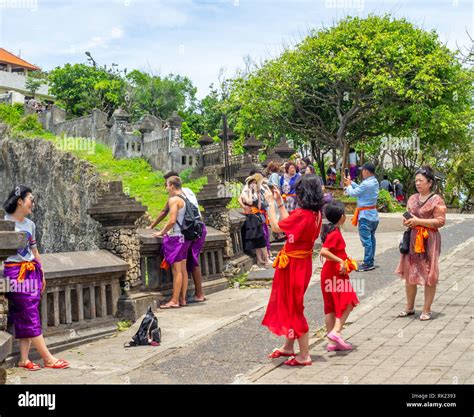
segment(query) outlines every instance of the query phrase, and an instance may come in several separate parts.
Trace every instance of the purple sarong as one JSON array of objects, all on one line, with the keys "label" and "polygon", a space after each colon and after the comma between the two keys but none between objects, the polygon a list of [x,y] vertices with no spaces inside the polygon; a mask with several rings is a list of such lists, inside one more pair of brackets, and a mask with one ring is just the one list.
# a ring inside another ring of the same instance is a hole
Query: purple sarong
[{"label": "purple sarong", "polygon": [[9,301],[9,309],[8,320],[12,323],[14,328],[15,338],[20,339],[36,337],[42,334],[40,314],[40,305],[43,273],[41,264],[35,260],[31,262],[36,266],[33,271],[26,270],[25,280],[21,283],[17,281],[21,266],[6,262],[4,264],[4,274],[10,281],[10,291],[5,295]]},{"label": "purple sarong", "polygon": [[350,174],[351,180],[355,180],[357,178],[358,174],[358,166],[356,165],[350,165],[349,171],[350,169]]},{"label": "purple sarong", "polygon": [[264,237],[265,237],[266,245],[268,251],[272,250],[271,249],[270,240],[270,232],[267,223],[264,221],[262,225]]},{"label": "purple sarong", "polygon": [[190,242],[190,245],[188,250],[187,259],[187,271],[192,272],[195,267],[199,266],[199,261],[201,250],[204,245],[207,233],[207,229],[204,224],[202,236],[195,240]]},{"label": "purple sarong", "polygon": [[183,236],[171,236],[165,235],[163,238],[162,250],[162,254],[167,263],[171,266],[173,264],[181,261],[187,258],[188,250],[191,242],[185,240]]}]

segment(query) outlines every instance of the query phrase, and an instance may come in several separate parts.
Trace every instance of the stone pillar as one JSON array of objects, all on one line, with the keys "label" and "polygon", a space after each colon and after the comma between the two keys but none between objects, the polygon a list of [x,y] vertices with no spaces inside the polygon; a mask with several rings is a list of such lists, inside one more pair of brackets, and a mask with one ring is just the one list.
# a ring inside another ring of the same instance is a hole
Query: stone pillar
[{"label": "stone pillar", "polygon": [[[22,246],[26,245],[26,235],[23,233],[19,233],[15,232],[15,223],[13,222],[4,220],[4,211],[0,208],[0,262],[4,261],[9,256],[16,254],[18,248]],[[5,296],[6,289],[6,283],[1,276],[2,280],[0,283],[0,365],[4,360],[11,352],[12,348],[12,336],[6,332],[7,325],[8,303]],[[0,367],[0,384],[5,384],[6,376],[6,372],[4,368]]]},{"label": "stone pillar", "polygon": [[230,232],[231,228],[231,224],[227,207],[232,198],[230,192],[227,192],[225,185],[218,182],[215,172],[208,175],[208,183],[201,190],[197,197],[200,205],[204,208],[204,212],[202,213],[205,224],[214,228],[226,234],[226,241],[224,249],[224,260],[228,260],[234,256]]},{"label": "stone pillar", "polygon": [[294,149],[289,147],[287,140],[285,136],[281,136],[279,144],[274,148],[274,153],[284,160],[286,161],[295,153]]},{"label": "stone pillar", "polygon": [[245,152],[244,161],[239,169],[236,173],[234,177],[243,184],[248,176],[249,176],[249,172],[254,169],[262,170],[262,166],[258,162],[258,153],[263,144],[256,139],[254,135],[249,135],[243,145]]},{"label": "stone pillar", "polygon": [[181,136],[181,127],[184,120],[174,111],[172,115],[167,121],[171,130],[171,145],[170,143],[171,148],[180,148],[184,147],[184,143]]},{"label": "stone pillar", "polygon": [[140,243],[137,231],[136,220],[145,214],[147,209],[134,199],[123,193],[121,181],[109,182],[109,191],[99,199],[96,204],[92,205],[88,210],[88,214],[102,225],[100,240],[100,249],[105,249],[124,260],[129,264],[129,268],[126,274],[125,281],[121,283],[123,291],[122,298],[128,298],[131,292],[138,291],[141,284],[140,257]]},{"label": "stone pillar", "polygon": [[119,159],[127,157],[126,143],[127,139],[126,137],[126,133],[130,120],[130,115],[122,109],[118,109],[113,112],[112,119],[113,122],[110,134],[114,158]]}]

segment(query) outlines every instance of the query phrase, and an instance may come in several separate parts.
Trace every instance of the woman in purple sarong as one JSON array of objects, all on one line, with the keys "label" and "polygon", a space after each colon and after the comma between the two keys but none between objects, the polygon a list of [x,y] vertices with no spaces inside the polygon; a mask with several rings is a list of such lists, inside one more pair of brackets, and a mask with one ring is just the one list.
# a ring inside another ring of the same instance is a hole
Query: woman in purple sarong
[{"label": "woman in purple sarong", "polygon": [[34,223],[26,217],[31,214],[34,203],[34,199],[31,188],[19,185],[11,192],[3,206],[6,212],[5,220],[15,221],[15,231],[25,233],[27,238],[26,246],[18,249],[17,254],[8,258],[4,263],[4,275],[9,281],[11,291],[6,294],[9,302],[9,308],[8,321],[13,325],[15,338],[19,339],[20,353],[19,367],[34,371],[41,369],[40,365],[29,360],[29,353],[32,343],[43,359],[45,368],[61,369],[69,367],[69,362],[55,358],[48,349],[43,338],[39,311],[41,296],[45,289],[46,284],[35,237],[36,228]]}]

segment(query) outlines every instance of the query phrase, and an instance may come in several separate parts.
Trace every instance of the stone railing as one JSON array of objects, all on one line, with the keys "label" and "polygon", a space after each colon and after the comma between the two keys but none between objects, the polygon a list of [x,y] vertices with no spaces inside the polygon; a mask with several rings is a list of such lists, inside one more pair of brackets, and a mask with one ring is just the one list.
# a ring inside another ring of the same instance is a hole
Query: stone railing
[{"label": "stone railing", "polygon": [[[141,267],[142,275],[142,291],[154,291],[165,292],[172,289],[173,279],[171,269],[165,270],[160,268],[163,258],[161,255],[162,238],[157,238],[153,237],[153,231],[141,229],[138,232],[140,239]],[[223,249],[226,238],[225,234],[211,227],[207,227],[207,232],[206,241],[200,256],[200,263],[203,279],[203,283],[209,283],[208,287],[212,287],[211,281],[219,280],[223,278],[224,262],[224,253]]]},{"label": "stone railing", "polygon": [[244,248],[243,243],[241,229],[245,221],[245,216],[237,210],[234,209],[229,211],[230,225],[231,223],[230,231],[232,242],[234,256],[242,256]]},{"label": "stone railing", "polygon": [[[120,281],[124,280],[129,265],[121,259],[106,251],[98,251],[73,252],[50,254],[42,254],[41,259],[44,269],[46,284],[46,289],[42,296],[40,310],[43,333],[49,345],[53,348],[70,346],[115,332],[118,318],[118,302],[120,295]],[[18,344],[14,342],[12,358],[18,351]],[[0,270],[1,277],[4,271]]]}]

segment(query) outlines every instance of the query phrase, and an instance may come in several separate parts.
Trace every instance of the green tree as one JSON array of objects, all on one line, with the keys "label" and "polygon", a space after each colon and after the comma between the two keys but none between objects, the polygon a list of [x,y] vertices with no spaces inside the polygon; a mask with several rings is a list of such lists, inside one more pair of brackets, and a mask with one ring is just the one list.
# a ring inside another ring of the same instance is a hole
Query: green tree
[{"label": "green tree", "polygon": [[99,67],[91,57],[89,59],[90,64],[66,64],[62,67],[57,67],[50,72],[48,77],[51,88],[51,93],[56,96],[59,101],[65,108],[68,114],[76,116],[88,115],[95,107],[107,113],[109,117],[112,115],[113,111],[125,102],[125,80],[115,64],[110,67],[105,66]]},{"label": "green tree", "polygon": [[341,149],[346,163],[349,147],[389,134],[397,137],[417,135],[425,147],[446,146],[453,141],[464,140],[472,119],[472,75],[464,69],[454,53],[440,42],[435,32],[427,32],[402,19],[394,19],[389,16],[370,16],[366,18],[346,18],[333,27],[312,32],[295,47],[287,50],[278,58],[266,61],[260,68],[234,82],[230,100],[239,110],[239,124],[264,138],[268,136],[273,138],[283,132],[293,139],[312,143],[315,150]]},{"label": "green tree", "polygon": [[193,113],[196,105],[196,89],[189,78],[178,75],[171,74],[165,77],[156,76],[136,70],[127,74],[126,78],[129,84],[128,89],[128,109],[135,120],[146,114],[150,114],[165,120],[172,115],[175,111],[181,114]]},{"label": "green tree", "polygon": [[25,86],[28,92],[30,92],[34,99],[36,95],[37,90],[38,91],[42,84],[42,80],[29,76],[28,76],[25,83]]}]

